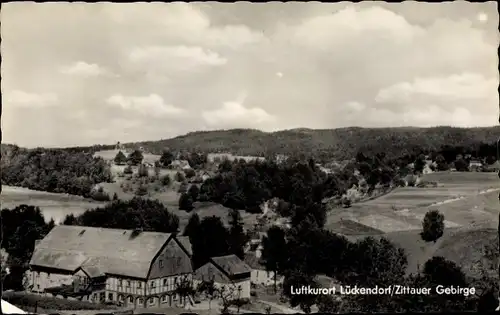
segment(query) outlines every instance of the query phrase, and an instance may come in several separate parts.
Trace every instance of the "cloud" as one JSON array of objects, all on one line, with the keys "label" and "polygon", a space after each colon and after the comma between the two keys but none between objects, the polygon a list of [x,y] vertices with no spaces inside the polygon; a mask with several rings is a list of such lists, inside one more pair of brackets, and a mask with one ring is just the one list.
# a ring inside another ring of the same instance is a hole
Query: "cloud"
[{"label": "cloud", "polygon": [[[292,40],[297,44],[310,46],[315,49],[324,50],[330,47],[334,44],[341,45],[347,42],[353,43],[365,36],[368,32],[380,39],[410,43],[417,36],[423,32],[421,28],[410,24],[402,17],[389,10],[380,7],[358,8],[352,6],[334,13],[316,16],[306,20],[297,26],[293,27],[289,30],[292,34]],[[370,40],[368,37],[364,40]]]},{"label": "cloud", "polygon": [[209,127],[224,128],[242,128],[246,127],[251,128],[262,128],[269,127],[269,124],[275,122],[276,118],[272,115],[271,115],[261,108],[254,107],[250,108],[247,108],[238,102],[225,102],[221,107],[216,109],[202,112],[202,117]]},{"label": "cloud", "polygon": [[351,104],[358,104],[355,110],[347,111],[343,111],[343,117],[348,126],[357,125],[356,122],[362,119],[365,127],[401,127],[410,126],[425,127],[446,126],[467,127],[490,126],[494,125],[497,118],[490,114],[478,113],[463,107],[445,108],[433,105],[421,105],[417,107],[409,108],[404,111],[395,111],[380,107],[368,106],[355,102],[351,102]]},{"label": "cloud", "polygon": [[145,47],[135,48],[130,52],[129,57],[130,62],[137,64],[140,67],[147,69],[160,69],[164,71],[173,70],[187,71],[199,69],[199,67],[210,66],[220,66],[226,64],[227,60],[215,52],[198,47],[188,46],[149,46]]},{"label": "cloud", "polygon": [[182,42],[189,45],[198,45],[214,47],[224,47],[233,49],[237,49],[260,42],[265,38],[262,32],[257,32],[245,25],[239,24],[212,25],[210,18],[203,11],[203,5],[196,5],[179,2],[166,4],[160,3],[138,3],[116,6],[117,5],[105,6],[103,11],[112,21],[118,25],[123,25],[129,27],[137,32],[143,30],[147,31],[141,36],[151,37],[158,36],[173,41]]},{"label": "cloud", "polygon": [[380,90],[375,97],[375,101],[380,104],[399,104],[402,108],[399,110],[405,110],[408,108],[421,108],[422,106],[433,105],[446,110],[453,109],[458,107],[470,112],[485,114],[495,109],[499,101],[498,93],[494,93],[498,87],[498,79],[494,78],[486,78],[480,74],[472,73],[463,73],[458,75],[441,76],[421,78],[417,77],[412,82],[401,82]]},{"label": "cloud", "polygon": [[120,94],[116,94],[109,97],[106,101],[109,105],[117,107],[127,111],[132,111],[139,112],[144,115],[150,116],[154,116],[158,115],[162,116],[171,115],[179,115],[184,113],[185,111],[181,108],[176,107],[165,103],[162,97],[156,94],[151,94],[148,96],[141,96],[137,97],[129,96],[124,96]]},{"label": "cloud", "polygon": [[50,93],[43,93],[39,94],[35,93],[30,93],[19,90],[15,90],[7,94],[4,104],[8,107],[9,105],[21,107],[34,108],[40,108],[52,106],[56,105],[58,98],[56,94]]},{"label": "cloud", "polygon": [[96,64],[90,64],[82,61],[78,61],[71,65],[67,66],[61,67],[60,72],[67,75],[72,75],[86,77],[94,77],[104,75],[112,75],[109,71],[103,68]]}]

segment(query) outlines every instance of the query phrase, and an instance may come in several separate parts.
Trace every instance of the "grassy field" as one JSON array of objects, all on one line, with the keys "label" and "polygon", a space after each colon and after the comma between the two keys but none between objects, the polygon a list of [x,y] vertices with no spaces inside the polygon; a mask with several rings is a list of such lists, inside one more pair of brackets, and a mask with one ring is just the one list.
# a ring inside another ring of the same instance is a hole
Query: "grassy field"
[{"label": "grassy field", "polygon": [[339,225],[340,219],[349,220],[359,223],[358,227],[349,232],[349,235],[355,235],[357,230],[360,236],[366,234],[363,230],[370,228],[387,233],[401,231],[420,230],[422,219],[429,210],[438,210],[445,215],[445,225],[449,228],[480,225],[484,227],[491,227],[497,221],[498,205],[498,177],[493,173],[481,173],[469,172],[465,173],[453,172],[439,172],[425,175],[422,180],[438,182],[438,187],[417,188],[413,187],[398,188],[391,192],[378,198],[356,204],[348,209],[335,209],[330,212],[327,219],[327,227],[339,233],[344,231]]},{"label": "grassy field", "polygon": [[[419,231],[409,231],[388,233],[383,236],[405,249],[408,259],[408,273],[413,273],[422,268],[426,261],[434,256],[441,256],[456,263],[468,276],[479,276],[481,273],[481,266],[492,276],[498,278],[498,272],[497,268],[491,268],[486,260],[484,252],[487,246],[491,246],[498,249],[498,238],[496,229],[480,228],[450,228],[445,230],[444,235],[434,243],[433,242],[427,243],[420,239]],[[496,253],[496,259],[498,259],[498,253]]]},{"label": "grassy field", "polygon": [[[104,150],[94,153],[95,158],[96,157],[100,157],[108,161],[113,161],[117,154],[120,150]],[[143,158],[144,156],[143,162],[145,163],[149,163],[154,164],[154,162],[159,160],[161,156],[147,153],[143,153]],[[131,152],[125,151],[127,150],[122,150],[122,151],[126,156]]]},{"label": "grassy field", "polygon": [[[458,264],[467,275],[478,276],[483,268],[494,277],[499,277],[496,268],[492,270],[485,260],[485,247],[490,246],[498,248],[497,225],[500,206],[498,202],[498,188],[500,183],[495,173],[476,173],[441,172],[424,175],[424,180],[438,182],[438,188],[399,188],[379,198],[356,204],[347,209],[334,209],[329,212],[326,226],[333,231],[343,234],[353,241],[369,235],[376,237],[386,237],[406,250],[408,257],[408,272],[413,273],[422,268],[425,262],[434,256],[442,256]],[[437,242],[424,242],[420,236],[423,218],[429,210],[439,210],[445,217],[445,233]]]},{"label": "grassy field", "polygon": [[57,223],[68,214],[72,213],[76,215],[82,213],[86,210],[104,205],[104,203],[99,202],[83,198],[83,197],[65,194],[61,194],[36,191],[25,188],[8,186],[3,185],[0,197],[1,205],[2,209],[10,209],[23,204],[39,206],[47,222],[52,217]]}]

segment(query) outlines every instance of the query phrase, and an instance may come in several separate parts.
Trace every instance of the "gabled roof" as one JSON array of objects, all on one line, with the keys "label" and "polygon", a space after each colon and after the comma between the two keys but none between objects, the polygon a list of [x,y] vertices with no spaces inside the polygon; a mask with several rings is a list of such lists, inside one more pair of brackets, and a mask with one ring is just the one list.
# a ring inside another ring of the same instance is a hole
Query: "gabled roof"
[{"label": "gabled roof", "polygon": [[217,267],[224,271],[225,275],[231,276],[249,272],[251,272],[251,268],[243,261],[235,255],[226,255],[228,256],[213,257],[209,260]]},{"label": "gabled roof", "polygon": [[102,273],[108,273],[140,278],[146,278],[152,262],[155,256],[166,243],[172,235],[168,233],[148,232],[135,232],[131,230],[96,228],[92,227],[59,225],[54,227],[45,238],[38,243],[31,259],[30,265],[73,271],[80,267],[87,273],[98,275]]}]

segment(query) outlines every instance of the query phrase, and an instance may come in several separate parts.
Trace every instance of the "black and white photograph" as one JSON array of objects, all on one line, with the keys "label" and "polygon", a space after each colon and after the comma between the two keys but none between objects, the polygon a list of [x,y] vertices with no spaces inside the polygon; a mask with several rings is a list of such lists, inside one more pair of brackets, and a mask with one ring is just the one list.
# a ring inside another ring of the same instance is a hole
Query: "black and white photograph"
[{"label": "black and white photograph", "polygon": [[5,2],[1,7],[1,260],[2,313],[79,315],[112,314],[194,314],[427,313],[489,311],[500,310],[500,189],[499,16],[497,2],[324,2],[130,2],[39,2]]}]

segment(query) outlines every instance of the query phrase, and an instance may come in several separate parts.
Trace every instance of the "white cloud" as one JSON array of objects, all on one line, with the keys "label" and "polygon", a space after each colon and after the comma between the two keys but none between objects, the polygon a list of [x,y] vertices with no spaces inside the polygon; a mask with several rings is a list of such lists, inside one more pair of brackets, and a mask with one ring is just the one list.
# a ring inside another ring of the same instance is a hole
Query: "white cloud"
[{"label": "white cloud", "polygon": [[402,110],[409,108],[420,108],[423,106],[433,105],[445,110],[451,111],[457,108],[462,108],[471,113],[479,113],[483,115],[495,110],[499,101],[498,88],[498,78],[486,78],[482,75],[471,73],[464,73],[459,75],[442,76],[421,78],[416,78],[411,82],[403,82],[381,89],[375,97],[375,101],[379,104],[399,104]]},{"label": "white cloud", "polygon": [[254,107],[250,108],[247,108],[238,102],[225,102],[221,107],[216,109],[202,112],[202,117],[209,127],[224,128],[241,128],[245,127],[262,128],[269,127],[270,124],[276,121],[275,117],[271,115],[261,108]]},{"label": "white cloud", "polygon": [[334,45],[339,49],[345,49],[348,47],[341,47],[346,43],[350,44],[359,41],[361,45],[362,40],[368,41],[373,40],[365,36],[369,32],[373,36],[377,36],[377,39],[383,39],[393,41],[397,44],[400,42],[410,43],[418,35],[422,33],[422,29],[409,23],[402,17],[389,10],[380,7],[358,8],[352,6],[334,13],[313,17],[292,28],[288,27],[288,32],[292,34],[292,38],[295,44],[302,45],[308,45],[315,49],[321,50],[327,50]]},{"label": "white cloud", "polygon": [[15,90],[7,94],[4,103],[8,108],[11,105],[21,107],[33,107],[37,108],[52,106],[57,104],[58,98],[56,94],[52,93],[39,93],[41,94],[34,93],[30,93],[19,90]]},{"label": "white cloud", "polygon": [[61,67],[60,72],[67,75],[71,75],[87,77],[94,77],[102,75],[112,75],[109,71],[103,68],[96,64],[90,64],[82,61],[78,61],[71,65],[67,66]]},{"label": "white cloud", "polygon": [[354,123],[362,119],[365,126],[372,127],[402,127],[406,126],[429,127],[442,126],[440,125],[463,127],[491,126],[496,124],[497,116],[475,112],[463,107],[457,107],[449,109],[432,105],[423,105],[398,112],[390,110],[386,108],[379,108],[371,106],[367,106],[360,104],[359,110],[347,113],[345,118]]},{"label": "white cloud", "polygon": [[204,66],[220,66],[226,64],[227,60],[215,52],[198,47],[188,46],[151,46],[147,47],[134,48],[129,55],[129,60],[146,69],[169,70],[173,70],[188,71],[197,69]]},{"label": "white cloud", "polygon": [[109,105],[115,106],[121,108],[125,110],[129,110],[139,112],[145,115],[151,116],[164,115],[176,115],[183,114],[185,111],[181,108],[176,107],[165,103],[162,97],[156,94],[151,94],[148,96],[124,96],[120,94],[116,94],[109,97],[106,101]]},{"label": "white cloud", "polygon": [[248,45],[257,43],[266,37],[260,32],[256,32],[244,25],[235,24],[218,26],[212,25],[208,16],[201,10],[201,6],[180,2],[174,2],[167,5],[160,3],[137,3],[114,5],[109,5],[105,7],[103,11],[113,22],[131,27],[130,29],[138,30],[145,29],[148,34],[143,35],[155,35],[193,45],[200,45],[214,47],[227,47],[235,49]]},{"label": "white cloud", "polygon": [[478,74],[470,73],[465,73],[458,75],[453,75],[445,77],[416,78],[411,82],[402,82],[380,90],[376,97],[377,102],[389,102],[393,101],[402,102],[408,102],[415,98],[416,95],[426,95],[432,97],[454,99],[465,99],[469,100],[482,99],[487,99],[498,94],[497,90],[498,86],[498,79],[487,79]]}]

